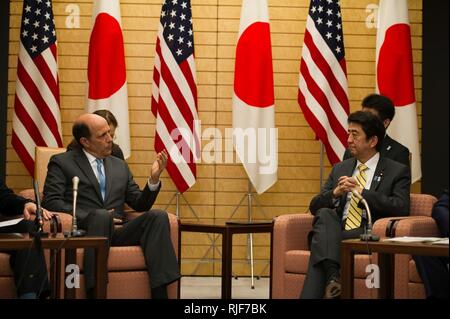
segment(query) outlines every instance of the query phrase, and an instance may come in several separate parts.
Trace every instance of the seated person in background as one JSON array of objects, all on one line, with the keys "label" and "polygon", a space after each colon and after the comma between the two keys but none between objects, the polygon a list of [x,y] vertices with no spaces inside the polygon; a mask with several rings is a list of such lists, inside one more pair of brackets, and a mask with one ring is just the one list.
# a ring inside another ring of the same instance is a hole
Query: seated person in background
[{"label": "seated person in background", "polygon": [[[364,98],[362,102],[362,111],[370,112],[377,116],[382,121],[386,131],[395,116],[395,107],[390,99],[384,96],[376,94],[371,94]],[[409,149],[386,134],[382,142],[381,141],[380,155],[401,163],[410,167],[410,160],[409,158],[410,154]],[[349,159],[352,155],[349,149],[347,149],[344,154],[343,160]]]},{"label": "seated person in background", "polygon": [[[424,284],[427,298],[434,299],[449,299],[449,257],[423,256],[413,256],[419,274]],[[438,227],[441,237],[449,237],[449,194],[447,188],[433,207],[432,216]]]},{"label": "seated person in background", "polygon": [[353,157],[337,164],[333,168],[320,194],[314,197],[310,204],[310,211],[314,215],[312,231],[309,235],[311,252],[307,274],[302,292],[300,297],[304,299],[331,298],[338,298],[341,294],[340,271],[340,244],[343,239],[357,238],[364,233],[367,222],[366,212],[361,207],[360,202],[353,192],[361,194],[366,200],[371,209],[372,218],[373,222],[382,217],[397,216],[407,216],[410,208],[410,192],[411,176],[409,167],[384,157],[380,157],[381,142],[385,134],[385,129],[381,121],[376,116],[369,112],[358,111],[349,115],[348,120],[348,136],[349,149]]},{"label": "seated person in background", "polygon": [[[113,141],[114,141],[115,137],[115,132],[118,126],[118,123],[113,113],[108,110],[104,109],[100,110],[98,110],[92,113],[102,117],[106,120],[108,124],[110,129],[109,133]],[[119,145],[118,145],[113,142],[112,145],[111,155],[123,160],[125,160],[124,155]],[[74,149],[80,148],[80,146],[77,141],[74,139],[68,144],[67,149],[68,151]]]},{"label": "seated person in background", "polygon": [[[86,234],[109,237],[111,246],[141,245],[150,278],[152,298],[167,298],[167,285],[180,278],[178,263],[170,237],[169,220],[166,212],[159,210],[150,210],[161,188],[160,175],[167,165],[167,152],[157,153],[156,160],[151,167],[150,177],[142,191],[135,182],[126,162],[111,155],[112,139],[109,133],[110,127],[105,119],[95,114],[83,114],[75,122],[72,129],[74,138],[81,148],[53,156],[50,160],[44,188],[44,197],[43,206],[52,211],[66,212],[71,214],[73,197],[71,188],[73,176],[79,176],[78,198],[76,214],[79,228],[86,230]],[[95,262],[93,251],[88,249],[85,253],[84,263],[86,290],[88,298],[92,297],[95,280],[94,266]],[[126,223],[121,228],[114,228],[113,218],[122,216],[125,203],[136,211],[143,212],[140,216]]]},{"label": "seated person in background", "polygon": [[[42,251],[34,248],[15,251],[6,251],[10,256],[10,263],[13,271],[17,294],[18,298],[25,299],[45,298],[49,296],[50,288],[47,273],[45,257]],[[0,180],[0,215],[9,216],[22,215],[24,219],[17,224],[4,227],[0,227],[0,233],[33,233],[37,231],[37,227],[34,221],[30,220],[32,214],[36,213],[36,204],[29,200],[15,194]],[[46,210],[43,210],[43,217],[45,221],[51,219],[52,214]]]}]

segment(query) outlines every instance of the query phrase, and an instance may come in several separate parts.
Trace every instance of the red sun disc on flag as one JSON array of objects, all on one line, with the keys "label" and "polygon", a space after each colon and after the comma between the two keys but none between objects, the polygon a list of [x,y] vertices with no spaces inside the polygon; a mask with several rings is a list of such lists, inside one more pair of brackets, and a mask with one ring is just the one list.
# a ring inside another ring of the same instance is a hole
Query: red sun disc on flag
[{"label": "red sun disc on flag", "polygon": [[89,98],[94,99],[100,99],[109,97],[121,88],[124,84],[126,80],[125,62],[124,55],[123,39],[121,27],[116,19],[108,14],[101,13],[96,16],[95,24],[92,30],[90,42],[88,68],[89,90]]},{"label": "red sun disc on flag", "polygon": [[377,69],[377,78],[380,94],[387,96],[392,100],[395,106],[404,106],[409,105],[415,102],[414,84],[412,64],[412,55],[410,29],[409,25],[405,24],[396,24],[389,28],[386,32],[384,41],[379,53]]},{"label": "red sun disc on flag", "polygon": [[234,89],[236,95],[247,104],[256,107],[267,107],[274,105],[273,80],[272,56],[270,38],[270,27],[268,23],[256,22],[249,26],[241,35],[237,44]]}]

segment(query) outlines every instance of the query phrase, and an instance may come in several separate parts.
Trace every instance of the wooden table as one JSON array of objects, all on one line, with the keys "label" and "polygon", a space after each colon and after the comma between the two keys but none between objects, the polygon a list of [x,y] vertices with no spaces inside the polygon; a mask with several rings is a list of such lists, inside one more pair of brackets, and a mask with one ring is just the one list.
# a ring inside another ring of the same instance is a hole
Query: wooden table
[{"label": "wooden table", "polygon": [[231,281],[232,277],[232,257],[233,235],[236,234],[259,233],[270,233],[271,240],[272,242],[273,222],[268,222],[232,222],[228,223],[212,224],[181,223],[180,228],[180,242],[181,240],[181,232],[190,232],[211,233],[222,234],[222,276],[221,295],[222,299],[231,299],[232,293],[232,285]]},{"label": "wooden table", "polygon": [[354,281],[354,253],[361,253],[374,252],[378,253],[378,264],[380,271],[380,280],[379,297],[382,298],[394,299],[394,282],[395,254],[423,255],[434,256],[449,256],[449,245],[432,245],[428,243],[404,243],[383,241],[367,243],[358,239],[350,239],[342,241],[341,246],[341,265],[342,287],[342,298],[353,299]]},{"label": "wooden table", "polygon": [[[95,294],[96,298],[101,299],[106,298],[107,260],[107,237],[92,237],[88,236],[82,237],[66,238],[60,233],[56,234],[50,234],[48,238],[41,238],[42,244],[42,248],[56,251],[57,255],[56,260],[51,260],[51,285],[54,290],[53,295],[59,298],[61,263],[60,254],[60,250],[64,248],[66,256],[64,270],[68,264],[76,264],[76,249],[81,248],[91,248],[95,249],[96,255],[96,281]],[[26,249],[34,246],[33,238],[26,234],[10,234],[0,234],[0,251]],[[64,293],[64,298],[75,298],[75,288],[70,289],[65,286]]]}]

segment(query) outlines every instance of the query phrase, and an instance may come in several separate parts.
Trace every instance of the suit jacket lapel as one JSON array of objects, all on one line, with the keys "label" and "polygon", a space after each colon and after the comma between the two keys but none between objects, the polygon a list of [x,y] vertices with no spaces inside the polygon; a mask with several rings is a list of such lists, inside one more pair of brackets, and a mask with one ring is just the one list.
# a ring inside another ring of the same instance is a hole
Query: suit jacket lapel
[{"label": "suit jacket lapel", "polygon": [[112,176],[113,171],[112,162],[110,158],[111,157],[108,157],[104,159],[105,171],[106,185],[105,202],[106,202],[111,191],[112,185]]},{"label": "suit jacket lapel", "polygon": [[81,148],[75,155],[77,159],[76,162],[77,164],[83,172],[93,186],[97,193],[97,194],[101,201],[103,201],[101,195],[99,183],[88,160],[86,156],[83,152]]},{"label": "suit jacket lapel", "polygon": [[377,190],[378,186],[379,186],[381,181],[383,177],[384,171],[386,166],[386,162],[384,158],[382,157],[380,157],[374,174],[370,188],[370,190],[374,190],[373,191]]}]

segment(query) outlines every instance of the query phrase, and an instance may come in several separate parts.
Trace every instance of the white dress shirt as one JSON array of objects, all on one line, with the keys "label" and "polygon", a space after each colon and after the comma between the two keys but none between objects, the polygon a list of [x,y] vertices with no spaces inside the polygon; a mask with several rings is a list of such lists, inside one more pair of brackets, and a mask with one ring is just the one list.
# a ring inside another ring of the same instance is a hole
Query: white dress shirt
[{"label": "white dress shirt", "polygon": [[[83,150],[83,151],[85,154],[97,179],[98,182],[99,180],[97,165],[98,165],[96,161],[97,158],[88,152],[84,149]],[[147,183],[149,187],[150,191],[156,191],[158,188],[160,184],[160,181],[157,182],[159,183],[153,184],[150,183],[150,179],[148,179]],[[101,168],[104,175],[107,179],[105,172],[105,168],[104,164]]]},{"label": "white dress shirt", "polygon": [[[368,167],[365,171],[366,177],[366,183],[364,188],[369,190],[375,173],[375,172],[380,156],[379,152],[376,153],[376,154],[365,163],[364,164]],[[352,192],[348,192],[347,195],[347,201],[345,207],[344,206],[343,220],[345,220],[347,216],[350,203],[351,196]],[[352,177],[356,177],[358,173],[358,166],[363,163],[357,160],[357,163],[354,171]],[[365,210],[363,210],[363,216],[365,219]]]}]

